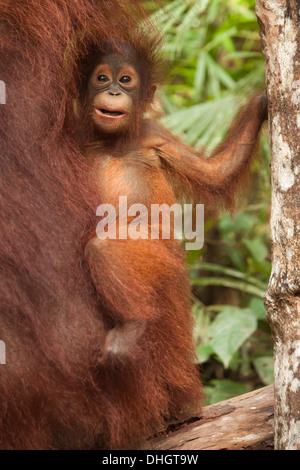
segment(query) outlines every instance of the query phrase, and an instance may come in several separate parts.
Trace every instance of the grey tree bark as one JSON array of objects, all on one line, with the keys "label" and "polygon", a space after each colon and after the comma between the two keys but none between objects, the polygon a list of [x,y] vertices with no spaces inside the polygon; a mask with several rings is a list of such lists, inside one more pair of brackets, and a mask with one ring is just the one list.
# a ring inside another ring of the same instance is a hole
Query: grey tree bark
[{"label": "grey tree bark", "polygon": [[265,65],[267,93],[269,102],[269,128],[271,151],[272,181],[271,238],[272,246],[272,271],[265,299],[268,318],[273,332],[275,361],[275,449],[300,450],[300,176],[299,172],[300,154],[300,0],[256,0],[256,12],[261,28],[261,36]]}]

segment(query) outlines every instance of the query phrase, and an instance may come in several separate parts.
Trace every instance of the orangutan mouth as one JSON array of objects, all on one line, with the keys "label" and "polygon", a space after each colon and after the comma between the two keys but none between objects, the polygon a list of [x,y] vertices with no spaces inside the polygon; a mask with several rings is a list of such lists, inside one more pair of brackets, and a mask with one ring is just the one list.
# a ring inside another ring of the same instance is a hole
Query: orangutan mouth
[{"label": "orangutan mouth", "polygon": [[109,117],[119,117],[124,116],[125,113],[121,111],[112,110],[104,109],[103,108],[99,109],[96,108],[95,110],[98,115],[103,115]]}]

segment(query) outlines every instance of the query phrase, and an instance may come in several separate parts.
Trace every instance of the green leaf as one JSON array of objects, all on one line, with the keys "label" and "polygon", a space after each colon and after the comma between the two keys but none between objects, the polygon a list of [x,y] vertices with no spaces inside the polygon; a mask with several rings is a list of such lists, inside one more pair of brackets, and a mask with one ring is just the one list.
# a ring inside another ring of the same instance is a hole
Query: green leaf
[{"label": "green leaf", "polygon": [[215,380],[210,381],[208,386],[204,387],[204,391],[207,398],[207,404],[211,404],[219,402],[249,392],[245,384],[235,382],[227,379],[223,380]]},{"label": "green leaf", "polygon": [[219,226],[222,231],[226,233],[229,232],[237,232],[241,230],[245,230],[249,231],[252,228],[256,221],[256,218],[250,214],[244,213],[239,213],[241,214],[237,214],[235,217],[231,217],[228,213],[220,218],[219,222]]},{"label": "green leaf", "polygon": [[214,272],[220,272],[224,274],[224,275],[228,275],[239,279],[242,279],[247,282],[255,285],[263,290],[265,290],[267,286],[266,284],[259,280],[255,278],[237,270],[232,268],[228,268],[220,265],[209,263],[196,263],[190,267],[190,270],[196,269],[199,270],[199,269],[206,270]]},{"label": "green leaf", "polygon": [[[201,344],[201,347],[209,346],[210,349],[208,337],[208,329],[211,322],[210,316],[204,305],[197,300],[199,299],[194,299],[195,301],[192,308],[193,315],[195,320],[194,327],[194,335],[196,342]],[[211,349],[210,353],[211,355],[212,351]]]},{"label": "green leaf", "polygon": [[245,51],[236,51],[227,55],[227,59],[237,59],[244,58],[242,59],[249,58],[260,58],[261,56],[261,52]]},{"label": "green leaf", "polygon": [[255,368],[258,374],[265,385],[268,385],[274,382],[274,368],[273,357],[269,356],[262,356],[257,358],[253,361],[253,363]]},{"label": "green leaf", "polygon": [[233,307],[226,307],[216,318],[212,323],[208,329],[208,331],[210,338],[210,344],[215,352],[223,363],[226,368],[229,366],[229,363],[234,354],[245,341],[250,337],[257,327],[257,320],[251,309],[241,309]]},{"label": "green leaf", "polygon": [[263,300],[257,297],[252,297],[250,301],[248,306],[253,312],[258,320],[262,320],[266,318],[266,313]]},{"label": "green leaf", "polygon": [[251,255],[254,259],[255,260],[260,263],[264,260],[268,253],[268,251],[263,241],[259,238],[256,238],[252,240],[247,240],[243,239],[244,244],[245,244],[250,252]]},{"label": "green leaf", "polygon": [[197,101],[200,99],[201,94],[204,83],[206,72],[206,57],[207,55],[205,51],[200,51],[199,55],[198,55],[196,68],[194,80],[194,100]]},{"label": "green leaf", "polygon": [[264,298],[265,290],[251,284],[238,280],[228,278],[206,277],[199,278],[190,280],[191,285],[200,286],[206,286],[210,285],[221,286],[237,289],[241,291],[246,293],[255,295],[259,297]]},{"label": "green leaf", "polygon": [[198,0],[193,3],[195,4],[190,6],[190,8],[188,12],[186,12],[179,27],[177,29],[177,39],[176,37],[177,43],[178,43],[182,46],[184,39],[184,37],[189,31],[191,29],[196,17],[205,10],[209,0],[207,0],[200,2]]},{"label": "green leaf", "polygon": [[231,37],[237,34],[237,28],[235,27],[233,27],[225,31],[217,33],[214,38],[213,40],[206,44],[204,48],[206,50],[204,51],[209,51],[217,46],[221,45],[226,38]]},{"label": "green leaf", "polygon": [[197,358],[199,363],[201,364],[207,361],[213,353],[214,352],[211,346],[209,345],[199,345],[196,349]]}]

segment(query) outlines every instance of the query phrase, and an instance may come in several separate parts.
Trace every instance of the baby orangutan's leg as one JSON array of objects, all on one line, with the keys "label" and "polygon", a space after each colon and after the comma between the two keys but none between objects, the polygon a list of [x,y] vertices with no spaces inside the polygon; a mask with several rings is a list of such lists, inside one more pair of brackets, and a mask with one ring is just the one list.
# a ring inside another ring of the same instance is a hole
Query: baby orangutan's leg
[{"label": "baby orangutan's leg", "polygon": [[151,321],[157,319],[161,314],[162,306],[166,305],[170,310],[174,299],[174,292],[179,292],[185,284],[186,274],[184,266],[181,259],[182,255],[178,242],[173,240],[130,239],[124,240],[117,240],[111,239],[101,240],[94,236],[85,246],[85,256],[89,265],[92,279],[97,291],[100,300],[108,314],[113,327],[108,333],[104,344],[103,361],[130,358],[136,353],[136,348],[142,344],[142,336]]}]

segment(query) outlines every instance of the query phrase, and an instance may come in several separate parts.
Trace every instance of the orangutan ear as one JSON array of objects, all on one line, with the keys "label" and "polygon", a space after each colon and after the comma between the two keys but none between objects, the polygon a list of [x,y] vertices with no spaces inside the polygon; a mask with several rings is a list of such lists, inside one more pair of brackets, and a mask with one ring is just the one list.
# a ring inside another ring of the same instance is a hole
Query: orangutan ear
[{"label": "orangutan ear", "polygon": [[80,100],[78,99],[73,99],[72,103],[73,105],[73,111],[76,118],[78,118],[80,116],[81,108]]},{"label": "orangutan ear", "polygon": [[157,86],[156,85],[152,85],[149,89],[148,94],[148,101],[151,102],[153,101],[155,93],[157,89]]}]

